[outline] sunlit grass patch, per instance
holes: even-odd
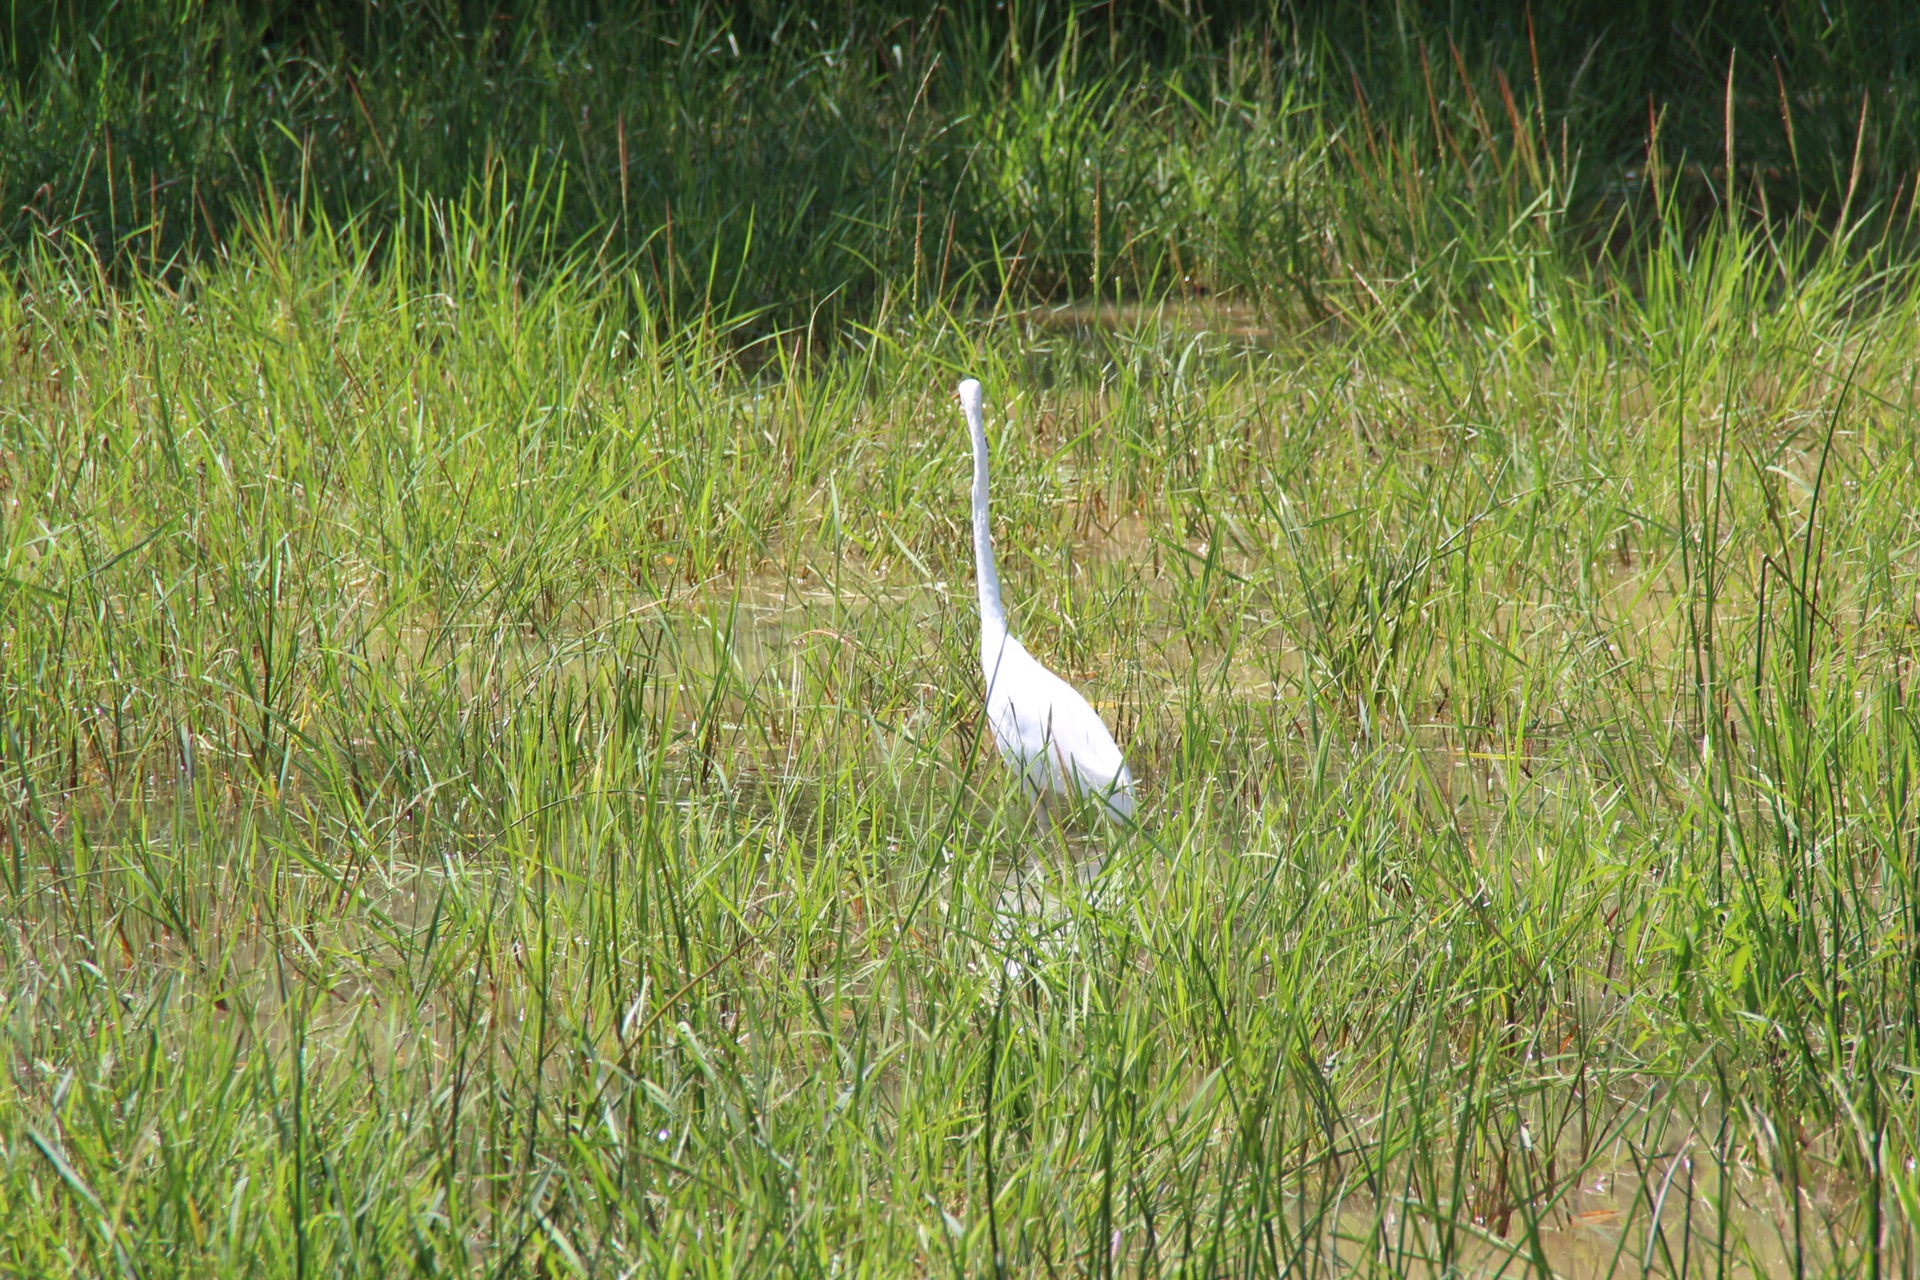
[[[1738,229],[1650,235],[1630,285],[1517,233],[1474,258],[1485,301],[1374,279],[1310,327],[1191,297],[1050,317],[965,294],[773,354],[722,322],[653,322],[634,272],[582,255],[514,270],[517,218],[475,196],[371,254],[359,228],[262,218],[252,241],[175,287],[111,284],[50,256],[24,262],[0,295],[0,647],[5,1076],[0,1076],[0,1254],[21,1271],[167,1270],[839,1271],[1491,1271],[1896,1270],[1913,1262],[1915,592],[1914,295],[1910,268]],[[1141,785],[1138,831],[1039,835],[981,735],[958,376],[987,384],[998,539],[1019,633],[1112,724]]]

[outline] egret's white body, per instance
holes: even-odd
[[[988,512],[989,458],[982,413],[981,384],[975,379],[961,381],[957,390],[970,432],[973,453],[972,516],[981,623],[981,659],[986,688],[985,712],[998,749],[1030,795],[1043,802],[1049,797],[1096,799],[1109,816],[1131,819],[1135,809],[1132,781],[1121,752],[1105,724],[1083,696],[1036,660],[1008,630],[994,558]]]

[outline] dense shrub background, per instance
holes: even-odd
[[[1084,296],[1094,285],[1136,295],[1177,283],[1322,312],[1326,281],[1438,258],[1461,236],[1478,241],[1550,212],[1555,252],[1638,244],[1654,196],[1677,196],[1690,226],[1725,208],[1731,120],[1734,207],[1750,217],[1907,215],[1916,156],[1914,83],[1920,16],[1902,4],[1349,4],[669,5],[510,0],[501,3],[66,0],[8,11],[0,137],[0,238],[9,254],[84,253],[106,270],[173,270],[230,242],[276,203],[297,216],[355,223],[374,247],[420,214],[419,198],[472,194],[547,206],[523,251],[632,262],[652,306],[794,322],[873,317],[905,295]],[[1661,193],[1646,181],[1653,135],[1669,181]]]

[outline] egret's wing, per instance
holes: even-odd
[[[1120,816],[1131,817],[1133,807],[1130,776],[1121,752],[1105,723],[1080,693],[1059,680],[1060,692],[1052,713],[1052,758],[1055,769],[1064,775],[1056,789],[1092,795]]]
[[[988,688],[987,706],[990,725],[1001,754],[1034,785],[1048,790],[1050,724],[1054,692],[1048,685],[1049,675],[1016,641],[1008,640],[987,670]]]
[[[988,717],[1001,753],[1034,789],[1065,795],[1081,792],[1100,797],[1108,809],[1121,816],[1132,815],[1131,780],[1121,752],[1104,723],[1082,695],[1031,657],[1017,641],[1007,640],[989,674]]]

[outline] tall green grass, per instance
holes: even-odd
[[[0,1260],[22,1274],[1260,1274],[1897,1275],[1917,1265],[1914,720],[1917,299],[1900,202],[1860,164],[1846,216],[1730,201],[1703,218],[1680,152],[1655,149],[1596,234],[1580,165],[1521,87],[1512,111],[1436,61],[1433,114],[1345,111],[1264,71],[1250,45],[1215,97],[1005,49],[1004,95],[944,209],[1035,230],[945,262],[896,219],[860,307],[831,312],[808,282],[851,278],[810,233],[727,243],[717,202],[622,245],[579,233],[580,168],[531,151],[447,162],[461,183],[342,213],[322,181],[270,182],[200,249],[43,234],[17,245],[0,301],[0,707]],[[949,391],[964,372],[988,386],[997,538],[1019,633],[1114,724],[1142,789],[1138,830],[1073,836],[1036,831],[982,739],[965,502],[967,447]],[[1122,230],[1114,165],[1137,160],[1142,191],[1190,203]],[[866,174],[821,207],[907,209],[905,188]]]
[[[545,207],[528,270],[578,258],[636,273],[653,315],[680,325],[720,314],[752,335],[809,326],[817,339],[962,296],[973,302],[1159,297],[1171,289],[1234,295],[1265,309],[1322,321],[1339,307],[1320,293],[1402,280],[1456,308],[1479,292],[1478,243],[1523,221],[1554,224],[1567,249],[1638,251],[1655,202],[1678,203],[1689,231],[1730,208],[1826,225],[1905,213],[1920,152],[1911,121],[1920,19],[1855,3],[1788,9],[1548,6],[1518,21],[1415,6],[1223,6],[1203,19],[1082,2],[902,10],[851,4],[807,16],[756,7],[511,2],[479,9],[414,0],[337,9],[222,0],[163,6],[62,0],[0,23],[0,235],[12,261],[41,250],[83,256],[118,281],[130,272],[171,278],[244,242],[247,223],[277,199],[339,226],[357,222],[375,253],[424,198],[458,201],[502,179]]]
[[[1174,303],[1075,331],[952,313],[870,335],[860,355],[752,372],[714,330],[618,329],[639,295],[631,275],[512,272],[512,204],[441,207],[375,267],[351,231],[273,226],[182,291],[89,283],[44,260],[6,294],[5,491],[5,1257],[21,1270],[1150,1270],[1557,1268],[1597,1247],[1634,1273],[1719,1265],[1890,1275],[1914,1256],[1913,719],[1912,279],[1731,228],[1658,240],[1634,290],[1582,280],[1523,251],[1484,264],[1494,300],[1463,316],[1373,312],[1307,342],[1209,336],[1219,312]],[[997,520],[1022,632],[1118,725],[1146,799],[1139,833],[1049,845],[1029,830],[979,740],[959,433],[946,394],[962,369],[993,388]],[[1012,909],[1007,876],[1048,883],[1048,909]]]

